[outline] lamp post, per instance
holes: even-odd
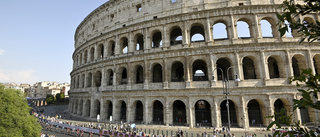
[[[231,93],[228,91],[229,83],[229,69],[233,68],[231,67],[233,66],[227,68],[227,76],[225,79],[224,74],[224,73],[222,69],[218,67],[213,70],[213,71],[217,69],[221,71],[222,75],[223,89],[223,94],[225,94],[226,98],[227,115],[228,117],[228,125],[227,132],[229,137],[230,135],[230,125],[231,127],[230,120],[229,104],[228,95]],[[241,81],[240,80],[236,74],[235,75],[235,81],[237,82]],[[215,81],[214,78],[214,74],[213,77],[213,81]]]

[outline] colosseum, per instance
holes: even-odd
[[[296,111],[292,111],[293,99],[301,99],[295,84],[290,84],[288,78],[301,75],[301,69],[311,68],[314,74],[318,74],[320,70],[320,46],[318,42],[312,43],[298,43],[299,37],[296,31],[281,37],[278,31],[277,21],[277,13],[282,11],[279,6],[283,0],[109,0],[89,14],[78,26],[75,33],[75,49],[73,55],[73,69],[71,73],[71,83],[69,111],[75,115],[89,119],[96,119],[99,113],[101,121],[106,121],[173,126],[184,126],[192,128],[199,126],[218,127],[227,126],[229,122],[232,127],[242,128],[246,129],[261,126],[265,127],[273,120],[264,118],[285,107],[286,115],[294,114],[294,119],[309,124],[318,123],[318,112],[307,108],[300,108]],[[296,17],[303,21],[312,22],[320,18],[319,14],[308,14],[310,15]]]

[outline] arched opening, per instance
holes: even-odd
[[[109,76],[107,80],[107,85],[113,85],[113,74],[114,76],[113,69],[112,71],[111,69],[107,71],[107,75]]]
[[[115,42],[114,41],[110,41],[109,44],[109,54],[110,56],[114,56],[115,54]]]
[[[87,87],[91,87],[92,85],[92,73],[88,73],[87,80]]]
[[[140,34],[137,36],[136,43],[136,49],[137,51],[145,49],[144,48],[144,42],[143,38],[144,38],[142,34]]]
[[[96,87],[100,87],[101,85],[102,75],[101,71],[97,71],[94,76],[94,82]]]
[[[136,74],[135,72],[136,76],[136,84],[143,83],[143,79],[144,81],[143,76],[143,70],[142,66],[139,65],[136,70]]]
[[[88,53],[88,51],[86,49],[84,52],[84,63],[87,63]]]
[[[226,78],[227,78],[227,71],[229,67],[230,69],[231,65],[231,64],[228,58],[221,58],[217,60],[216,65],[217,63],[217,68],[221,68],[223,72],[224,73],[222,73],[220,69],[216,69],[218,77],[218,80],[222,80],[223,77]],[[229,80],[232,80],[233,78],[232,76],[233,72],[231,71],[229,71]],[[223,76],[221,75],[223,74]]]
[[[153,123],[156,124],[164,124],[164,123],[163,119],[164,120],[163,105],[160,101],[156,100],[153,105]]]
[[[154,64],[152,75],[153,80],[152,80],[154,83],[159,82],[163,82],[162,79],[162,66],[160,64],[156,64],[155,66]]]
[[[229,110],[230,122],[231,126],[238,126],[237,117],[237,113],[235,105],[233,102],[234,101],[228,100],[229,104]],[[223,126],[228,126],[228,115],[227,104],[227,100],[224,100],[220,105],[221,117],[221,121]]]
[[[250,31],[250,27],[247,22],[239,20],[237,23],[237,26],[238,38],[241,39],[251,38]]]
[[[302,72],[301,70],[306,69],[307,69],[307,66],[305,58],[303,55],[301,55],[297,54],[299,55],[294,55],[292,58],[292,64],[293,74],[295,77],[299,77],[300,76]]]
[[[127,69],[125,68],[123,68],[121,75],[121,84],[127,84]]]
[[[251,99],[247,105],[248,112],[249,118],[249,125],[252,126],[261,126],[259,125],[263,124],[262,118],[263,118],[259,102],[257,100],[253,99],[252,100]]]
[[[256,78],[256,73],[254,61],[250,58],[248,57],[244,57],[242,61],[243,69],[244,79],[256,79],[257,77]]]
[[[176,27],[172,29],[170,35],[170,45],[173,45],[182,44],[182,32],[181,28],[177,27]]]
[[[90,109],[91,101],[89,100],[87,100],[85,104],[85,108],[84,109],[85,115],[83,116],[88,117],[90,116],[90,112],[91,108]]]
[[[172,109],[173,113],[172,111],[173,119],[173,125],[184,125],[182,126],[186,125],[186,108],[185,104],[181,101],[180,100],[176,100],[173,104],[173,111]]]
[[[123,101],[121,101],[121,108],[120,106],[121,110],[120,114],[120,118],[122,121],[126,121],[126,103]]]
[[[268,38],[273,37],[272,30],[272,26],[270,22],[269,24],[269,21],[265,19],[263,19],[260,21],[261,27],[261,31],[263,39],[264,38]]]
[[[279,117],[281,117],[283,115],[285,115],[283,116],[287,115],[287,111],[283,102],[279,99],[277,99],[274,104],[275,119],[275,120],[279,121]],[[285,114],[280,114],[280,112],[283,107],[285,109],[284,113]]]
[[[180,62],[176,62],[172,65],[171,72],[171,81],[174,82],[184,82],[184,68],[182,63]]]
[[[135,109],[136,107],[135,111],[136,109],[135,116],[135,121],[139,123],[141,123],[143,120],[143,105],[141,101],[137,101],[136,104],[136,106]]]
[[[192,27],[190,31],[190,36],[191,40],[189,41],[194,42],[204,42],[205,40],[205,35],[204,30],[202,25],[196,25],[192,26]]]
[[[193,81],[207,81],[208,79],[208,75],[207,66],[206,62],[205,62],[201,60],[196,60],[193,64],[192,66],[193,70]]]
[[[100,115],[101,114],[100,109],[100,101],[98,100],[97,99],[94,103],[93,110],[94,108],[93,112],[93,116],[91,117],[96,118],[97,118],[98,113]]]
[[[113,105],[111,101],[107,101],[109,102],[108,105],[107,118],[111,119],[110,118],[111,115],[112,117],[113,109]]]
[[[93,61],[94,59],[94,48],[93,46],[90,50],[90,61]]]
[[[301,123],[305,123],[303,124],[308,123],[310,122],[309,112],[307,108],[305,107],[299,107],[300,111]]]
[[[98,57],[99,59],[103,59],[104,57],[104,46],[105,45],[101,44],[98,46]]]
[[[121,47],[120,50],[121,48],[121,53],[128,53],[128,39],[125,37],[121,39]]]
[[[214,40],[221,40],[228,39],[227,27],[226,26],[224,23],[217,23],[213,25],[213,36]]]
[[[278,68],[278,63],[275,58],[271,57],[269,57],[267,61],[268,63],[269,75],[270,79],[274,78],[278,78],[280,77],[279,66]]]
[[[288,37],[292,38],[293,37],[293,33],[291,28],[290,27],[289,28],[290,24],[286,19],[285,21],[285,25],[289,26],[288,27],[288,31],[286,31],[285,36]]]
[[[202,126],[212,126],[211,117],[211,107],[209,103],[207,101],[203,100],[198,100],[200,101],[197,101],[194,107],[195,107],[195,112],[196,124]]]
[[[152,48],[155,48],[162,47],[162,35],[160,31],[157,31],[159,32],[155,32],[153,35],[152,40]]]

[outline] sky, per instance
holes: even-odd
[[[72,70],[73,61],[72,60],[72,54],[74,50],[74,34],[77,27],[85,17],[95,9],[107,1],[108,0],[1,0],[0,3],[0,83],[12,82],[32,84],[43,81],[52,81],[60,83],[70,83],[70,73]]]

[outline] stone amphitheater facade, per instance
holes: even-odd
[[[290,84],[288,78],[300,75],[302,69],[311,68],[315,75],[320,71],[320,46],[318,42],[299,44],[296,32],[292,32],[291,36],[280,37],[278,30],[276,13],[282,10],[278,7],[282,0],[110,0],[97,8],[86,17],[77,28],[75,34],[75,50],[73,54],[73,69],[71,73],[71,84],[69,110],[76,115],[90,119],[95,119],[99,113],[102,121],[121,121],[131,123],[156,124],[171,126],[179,125],[193,128],[200,125],[218,127],[226,126],[228,122],[225,89],[229,92],[228,97],[230,116],[230,122],[233,127],[249,128],[257,126],[267,126],[271,120],[264,118],[285,107],[287,115],[294,113],[294,119],[307,123],[313,123],[318,121],[318,112],[303,107],[294,112],[292,110],[293,99],[301,99],[294,84]],[[297,17],[305,21],[319,21],[320,16],[316,13]],[[261,27],[262,22],[266,22],[271,26],[267,28]],[[263,31],[270,30],[270,35],[265,36]],[[239,35],[243,32],[249,32],[244,36]],[[243,28],[239,27],[241,23],[245,24]],[[234,81],[239,77],[240,81]]]

